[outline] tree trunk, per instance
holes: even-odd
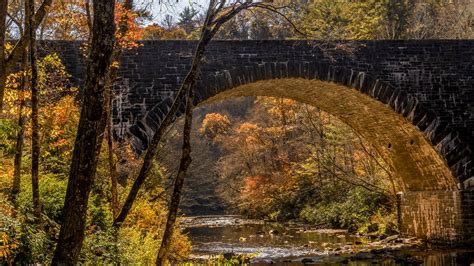
[[[165,229],[160,248],[157,255],[156,264],[160,266],[167,264],[167,256],[171,243],[183,187],[186,174],[191,162],[191,147],[190,140],[192,125],[193,97],[194,89],[197,79],[199,71],[199,67],[207,45],[217,32],[220,26],[240,12],[241,9],[234,9],[235,13],[228,13],[219,17],[220,8],[216,0],[211,0],[209,4],[209,8],[207,12],[206,17],[201,36],[190,71],[185,80],[182,89],[187,93],[186,101],[185,118],[185,122],[183,130],[183,143],[181,160],[177,175],[174,184],[174,188],[171,200]],[[226,2],[222,0],[220,7],[224,6]],[[245,8],[242,3],[241,7]]]
[[[36,41],[36,36],[35,21],[34,15],[35,7],[34,0],[27,0],[25,3],[25,8],[26,18],[28,22],[26,27],[29,41],[29,58],[31,69],[31,82],[30,80],[32,112],[31,114],[32,126],[32,167],[31,174],[33,202],[33,211],[38,224],[41,224],[41,205],[39,191],[39,158],[40,154],[39,131],[39,120],[38,116],[39,110],[38,72],[37,66]]]
[[[189,90],[186,103],[185,120],[183,131],[183,139],[182,156],[176,179],[174,185],[174,190],[172,195],[165,229],[161,244],[156,261],[156,265],[165,265],[168,253],[171,243],[174,230],[180,201],[184,182],[187,171],[192,160],[191,155],[191,147],[190,140],[192,125],[193,97],[193,86]]]
[[[113,218],[117,217],[120,209],[118,198],[117,177],[117,173],[116,164],[114,160],[113,130],[113,108],[112,104],[113,100],[113,91],[114,83],[116,76],[117,67],[112,67],[108,73],[106,91],[106,105],[106,118],[105,116],[106,124],[106,137],[108,150],[108,154],[107,158],[108,160],[109,172],[111,184],[111,193],[110,206],[113,214]],[[116,46],[112,55],[112,62],[118,60],[120,52]]]
[[[206,42],[200,41],[200,42],[196,51],[193,63],[190,71],[184,81],[169,111],[163,120],[158,130],[156,131],[148,148],[139,174],[135,180],[120,213],[114,221],[114,226],[119,227],[125,220],[138,194],[138,192],[145,180],[151,168],[154,157],[155,158],[159,143],[166,129],[171,123],[180,105],[180,102],[188,92],[188,88],[192,87],[196,81],[196,76],[198,72],[198,68],[199,64],[202,59],[206,46],[210,39]]]
[[[27,82],[28,75],[27,74],[28,67],[27,60],[27,54],[25,50],[23,57],[22,68],[21,68],[24,73],[22,77],[21,84],[19,90],[19,105],[18,124],[19,130],[17,134],[16,147],[15,151],[14,166],[14,171],[12,191],[12,200],[15,204],[17,196],[20,191],[21,185],[21,171],[23,151],[24,138],[25,122],[25,117],[23,111],[25,104],[25,93]]]
[[[224,0],[219,1],[215,0],[211,0],[209,6],[206,19],[202,28],[201,37],[195,52],[191,67],[178,92],[169,111],[154,134],[148,148],[139,174],[135,180],[119,215],[114,219],[113,227],[120,227],[125,220],[128,214],[131,209],[140,189],[146,178],[151,168],[154,157],[155,158],[159,143],[167,127],[171,124],[182,101],[189,92],[188,90],[194,87],[199,70],[199,66],[204,55],[205,49],[222,25],[231,19],[241,11],[252,6],[252,1],[247,1],[234,8],[230,11],[221,16],[218,16],[227,2]]]
[[[111,105],[112,99],[112,85],[107,97],[108,99],[107,110],[108,108],[107,123],[106,129],[107,133],[108,155],[108,159],[109,171],[111,183],[111,200],[110,204],[114,219],[118,214],[120,210],[119,201],[118,202],[117,174],[116,165],[114,161],[114,147],[113,143],[112,120],[112,103]]]
[[[94,17],[93,21],[92,42],[88,58],[83,104],[74,148],[63,213],[62,225],[52,264],[76,264],[79,256],[84,238],[88,199],[95,174],[106,122],[106,89],[108,72],[114,47],[115,34],[114,13],[115,0],[93,0]]]
[[[198,72],[198,68],[204,54],[205,48],[211,39],[208,35],[208,38],[204,38],[200,41],[196,50],[192,66],[190,71],[183,82],[179,91],[169,111],[166,115],[157,131],[156,131],[148,148],[139,174],[135,180],[124,204],[123,205],[119,215],[115,218],[113,225],[115,227],[120,227],[125,220],[137,196],[139,191],[147,176],[151,168],[154,157],[155,158],[159,143],[166,129],[171,123],[180,105],[181,100],[188,94],[189,88],[193,87],[196,81],[196,77]]]
[[[3,101],[6,82],[6,77],[5,54],[6,28],[6,21],[8,4],[8,0],[1,0],[0,5],[0,74],[0,114],[2,113],[3,107]]]
[[[3,110],[3,105],[4,91],[7,77],[15,67],[17,62],[19,61],[22,55],[24,50],[29,42],[29,34],[25,32],[14,46],[13,50],[11,52],[7,57],[3,56],[0,63],[0,115]],[[40,7],[36,11],[36,13],[33,12],[34,17],[33,22],[34,20],[33,28],[36,29],[38,28],[48,11],[51,6],[53,0],[44,0]],[[5,19],[1,19],[3,15],[3,11],[0,10],[0,20],[4,22],[0,22],[0,49],[1,55],[5,55],[4,47],[5,37],[5,31],[2,29],[5,29],[4,23]],[[0,9],[6,8],[8,2],[7,0],[2,0],[0,5]],[[6,19],[6,9],[5,10],[5,17]]]
[[[117,177],[117,171],[116,164],[114,161],[113,128],[113,91],[115,79],[117,75],[117,67],[113,67],[109,73],[109,77],[107,89],[107,134],[108,154],[108,158],[109,172],[111,180],[111,201],[110,203],[114,218],[118,216],[120,209],[118,198]],[[119,27],[119,34],[123,36],[127,33],[128,29],[128,17],[124,17],[120,18]],[[121,47],[116,46],[113,53],[112,57],[112,61],[118,61],[122,53]],[[131,11],[133,7],[133,0],[125,0],[124,6],[127,11]]]

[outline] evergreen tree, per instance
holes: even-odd
[[[197,27],[197,21],[196,16],[197,18],[198,12],[192,7],[185,7],[181,13],[179,15],[178,21],[177,25],[183,29],[187,34],[189,34],[194,31]]]

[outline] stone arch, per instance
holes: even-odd
[[[324,87],[354,96],[354,100],[362,102],[354,103],[345,102],[345,107],[350,111],[351,105],[361,107],[368,104],[376,106],[378,115],[390,115],[400,123],[406,122],[405,128],[391,127],[393,137],[385,140],[386,148],[381,148],[387,159],[403,180],[404,187],[408,190],[458,190],[463,182],[472,176],[473,168],[470,163],[471,150],[469,146],[462,145],[461,134],[451,129],[438,118],[435,113],[423,106],[418,99],[391,85],[364,72],[333,66],[327,63],[288,61],[290,62],[252,64],[214,72],[205,72],[197,84],[195,105],[217,98],[250,95],[261,95],[291,98],[314,105],[318,104],[300,93],[303,89],[310,97],[316,97],[307,86]],[[147,112],[143,119],[130,129],[132,143],[136,150],[144,150],[152,134],[171,104],[171,97],[159,103]],[[409,130],[410,134],[405,134],[405,145],[396,140],[404,135],[394,130]],[[345,121],[344,116],[340,118],[361,133],[360,125]],[[383,147],[382,140],[375,140],[377,146]],[[335,112],[328,105],[325,111],[329,113]],[[372,134],[360,134],[370,139]],[[344,104],[344,99],[340,99],[339,103]],[[272,91],[272,86],[280,88]],[[390,128],[390,123],[382,126]],[[292,87],[285,90],[282,86]],[[332,98],[333,104],[337,98]],[[416,156],[417,151],[422,155]],[[299,84],[299,88],[293,85]]]

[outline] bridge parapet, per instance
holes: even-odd
[[[462,209],[471,207],[464,204],[462,191],[474,188],[474,40],[424,40],[420,41],[346,41],[330,43],[309,41],[215,41],[210,44],[205,55],[197,88],[197,104],[236,88],[263,81],[296,79],[317,80],[342,86],[356,93],[362,93],[379,103],[383,103],[419,129],[430,144],[435,148],[458,181],[457,187],[445,186],[445,194],[456,193],[460,195],[457,203]],[[120,138],[130,136],[137,150],[144,150],[155,129],[159,126],[164,115],[169,108],[173,96],[190,68],[195,42],[191,41],[145,41],[139,48],[123,53],[118,78],[115,83],[114,116],[114,128],[116,136]],[[83,53],[80,49],[81,43],[73,42],[43,42],[42,46],[58,52],[76,84],[81,84],[85,73]],[[430,179],[429,161],[414,161],[420,175]],[[349,107],[362,104],[341,98],[340,102]],[[427,192],[405,196],[422,201]],[[406,145],[396,151],[401,158],[407,152]],[[294,96],[296,88],[278,95]],[[411,148],[412,158],[418,158],[416,149]],[[474,218],[469,218],[469,224],[461,223],[472,231],[470,224]],[[409,220],[422,222],[424,218],[420,216]],[[426,185],[424,190],[432,191],[433,186]],[[440,206],[445,202],[444,196],[440,195]],[[420,176],[405,176],[406,181]],[[399,163],[399,170],[405,166]],[[334,88],[328,85],[327,89]]]
[[[201,101],[227,89],[258,80],[298,77],[334,82],[356,88],[374,98],[391,105],[394,110],[406,117],[424,133],[446,160],[453,172],[468,189],[471,183],[465,181],[474,176],[474,98],[474,41],[466,40],[365,41],[345,41],[330,43],[311,41],[270,41],[215,41],[210,44],[203,63],[197,94]],[[139,149],[144,149],[152,131],[156,128],[170,103],[170,99],[178,89],[190,66],[196,41],[144,41],[139,48],[124,53],[121,59],[121,65],[115,87],[114,114],[114,126],[116,135],[121,138],[132,133]],[[81,84],[85,71],[83,53],[80,42],[54,41],[42,42],[41,46],[59,53],[76,84]]]

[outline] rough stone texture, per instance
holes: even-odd
[[[412,191],[403,193],[399,199],[399,204],[401,211],[401,234],[419,237],[435,243],[463,244],[468,243],[474,244],[474,191]]]
[[[369,136],[373,128],[375,141],[382,154],[392,154],[391,159],[396,172],[402,173],[401,179],[412,186],[405,186],[406,191],[403,198],[403,222],[407,232],[433,240],[440,239],[454,241],[472,236],[474,224],[472,191],[474,187],[474,41],[427,40],[423,41],[352,41],[331,43],[300,41],[216,41],[211,43],[207,51],[198,84],[196,104],[226,93],[230,95],[250,95],[285,96],[316,104],[326,105],[329,111],[339,111],[343,120],[354,125],[358,120],[360,133]],[[147,147],[149,139],[171,105],[172,98],[190,67],[195,41],[145,41],[140,48],[123,54],[118,78],[115,85],[114,116],[114,128],[116,136],[120,138],[130,136],[135,149],[139,152]],[[45,50],[58,52],[65,63],[74,83],[81,84],[85,71],[83,55],[78,42],[53,41],[40,43]],[[350,93],[334,102],[319,97],[323,94],[335,95],[327,90],[345,88]],[[263,91],[256,81],[273,81],[273,85],[295,83],[290,87]],[[307,86],[311,84],[292,80],[318,80],[326,84],[325,91]],[[418,136],[409,126],[401,125],[395,127],[390,124],[399,123],[400,119],[417,127],[422,136]],[[432,173],[442,165],[449,167],[450,173],[440,170],[444,179]],[[388,143],[397,143],[389,153],[382,147]],[[381,104],[394,111],[387,112],[380,108]],[[426,146],[434,147],[438,155],[432,153]],[[398,118],[388,119],[389,114],[398,114]],[[405,156],[408,163],[404,164],[398,159]],[[451,182],[454,175],[456,182]],[[357,112],[350,113],[351,108]],[[358,95],[365,94],[365,98]]]
[[[445,159],[453,173],[462,183],[474,176],[473,146],[474,142],[474,41],[353,41],[330,44],[318,42],[298,41],[215,41],[209,46],[198,85],[198,103],[223,91],[248,83],[263,80],[293,77],[328,81],[354,88],[391,107],[418,127],[432,143]],[[149,138],[171,103],[170,97],[174,94],[191,64],[192,52],[197,42],[189,41],[144,41],[142,47],[124,54],[121,60],[120,77],[116,82],[115,119],[115,132],[119,138],[129,134],[133,136],[135,147],[139,150],[146,148]],[[79,42],[54,41],[41,43],[50,50],[58,50],[75,82],[80,82],[84,74],[84,64]]]
[[[259,81],[246,84],[220,93],[200,104],[204,104],[242,96],[270,96],[288,98],[317,107],[324,111],[337,117],[347,124],[363,138],[371,143],[392,171],[399,190],[456,190],[457,182],[443,159],[432,146],[423,133],[401,116],[395,112],[388,106],[378,101],[373,100],[370,96],[342,85],[318,80],[311,80],[300,78],[287,78]]]

